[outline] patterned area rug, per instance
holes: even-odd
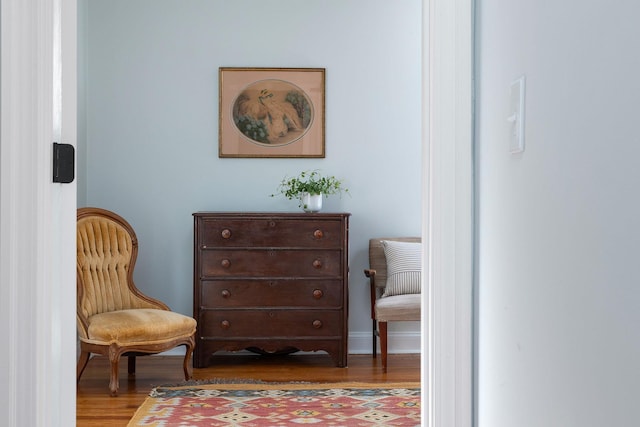
[[[128,427],[139,426],[270,426],[279,427],[309,424],[323,427],[328,426],[420,426],[420,383],[389,384],[337,383],[328,384],[283,383],[214,383],[159,387],[154,388],[129,423]]]

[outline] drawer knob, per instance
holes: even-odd
[[[313,292],[313,297],[317,299],[319,299],[323,297],[323,291],[319,289],[315,289]]]
[[[313,265],[314,268],[319,269],[322,267],[322,263],[321,260],[317,259],[315,260],[314,260],[312,265]]]
[[[230,322],[228,320],[224,320],[222,321],[221,321],[220,325],[222,329],[226,329],[225,330],[230,328]]]
[[[320,239],[324,237],[324,234],[322,230],[318,229],[314,231],[313,235],[316,239]]]
[[[322,321],[318,320],[314,320],[312,324],[315,329],[318,329],[322,327]]]
[[[221,266],[224,268],[229,268],[231,263],[229,259],[223,259],[221,262]]]
[[[275,221],[270,221],[269,223],[269,227],[274,228],[276,225]]]
[[[228,229],[223,229],[221,233],[222,238],[227,239],[229,239],[231,236],[231,231]]]
[[[221,294],[223,298],[229,298],[230,296],[231,295],[229,290],[225,289],[221,291]]]

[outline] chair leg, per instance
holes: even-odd
[[[387,371],[387,322],[378,322],[379,332],[380,336],[381,352],[383,371],[385,374]]]
[[[109,388],[112,396],[113,397],[117,396],[119,387],[119,383],[118,372],[119,368],[120,352],[116,351],[118,350],[112,346],[109,349],[109,358],[111,367]]]
[[[190,363],[195,344],[195,338],[192,336],[189,343],[186,346],[186,352],[183,364],[183,368],[185,377],[185,380],[190,380],[192,377],[192,364]]]
[[[372,350],[372,354],[374,359],[377,358],[377,321],[373,318],[372,325],[372,343],[373,341]]]
[[[79,382],[80,378],[86,367],[90,358],[90,352],[85,351],[81,351],[81,353],[79,359],[77,363],[77,382]]]
[[[135,375],[136,367],[136,356],[132,355],[128,356],[128,374],[131,376]]]

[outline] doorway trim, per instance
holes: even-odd
[[[0,396],[7,408],[4,418],[12,426],[67,426],[75,424],[75,381],[67,380],[75,377],[76,344],[75,323],[75,226],[76,184],[52,183],[52,142],[62,142],[75,145],[76,127],[76,79],[75,74],[76,0],[1,0],[0,5],[0,281],[0,319],[4,326],[1,337],[5,347],[0,354],[0,379],[3,385]]]
[[[423,294],[422,326],[423,350],[422,380],[427,402],[423,402],[422,419],[430,427],[469,427],[473,425],[473,170],[473,0],[423,0],[423,99],[424,111],[423,140],[426,148],[423,152],[423,180],[426,189],[423,193],[423,241],[427,242],[424,263],[427,269],[427,292]]]

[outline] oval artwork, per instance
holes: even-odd
[[[311,126],[313,119],[313,107],[308,97],[302,89],[289,82],[278,80],[262,80],[250,84],[240,92],[233,105],[232,117],[236,127],[244,137],[253,143],[268,146],[280,146],[290,144],[301,138]]]

